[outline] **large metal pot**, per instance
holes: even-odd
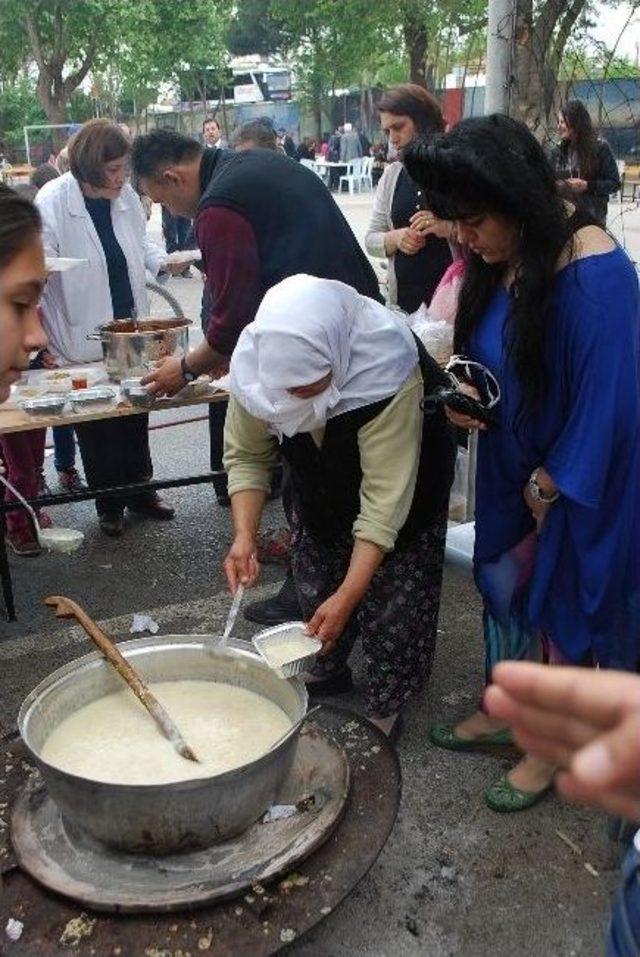
[[[151,364],[167,356],[183,357],[188,349],[188,332],[191,321],[187,319],[178,319],[147,318],[136,320],[121,320],[98,326],[95,332],[86,337],[90,340],[101,341],[105,366],[110,379],[118,383],[121,379],[145,375],[151,369]]]
[[[57,669],[36,687],[23,702],[18,719],[20,732],[64,818],[97,840],[125,851],[161,854],[207,846],[242,832],[274,802],[293,761],[299,728],[292,731],[276,748],[249,764],[216,776],[163,785],[127,785],[98,782],[62,771],[42,760],[39,753],[52,728],[81,706],[123,687],[123,682],[97,651]],[[308,701],[305,687],[300,679],[281,680],[245,643],[231,640],[225,651],[203,652],[203,636],[170,636],[132,640],[118,645],[148,682],[185,679],[218,680],[253,690],[275,702],[295,723],[306,714]]]

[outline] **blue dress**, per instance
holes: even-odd
[[[566,662],[635,669],[640,662],[640,307],[637,275],[625,252],[618,248],[571,263],[558,272],[547,346],[547,383],[544,398],[533,412],[522,413],[518,381],[505,345],[509,331],[510,297],[504,288],[495,294],[468,345],[467,353],[493,371],[501,386],[500,427],[480,435],[477,472],[475,570],[477,584],[484,599],[488,670],[502,657],[520,658],[532,655],[532,637],[544,632]],[[548,471],[562,495],[551,508],[539,535],[522,495],[532,470],[541,465]]]

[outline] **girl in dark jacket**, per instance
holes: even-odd
[[[566,198],[577,203],[590,212],[601,226],[605,228],[609,196],[619,190],[621,185],[617,164],[610,147],[605,141],[598,138],[587,109],[581,101],[571,99],[561,111],[558,118],[558,132],[562,141],[552,154],[552,161]]]

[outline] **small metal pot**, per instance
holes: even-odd
[[[96,332],[87,336],[87,339],[101,342],[105,367],[110,379],[118,383],[123,379],[146,375],[154,363],[167,356],[183,357],[188,349],[188,331],[192,321],[185,319],[146,318],[138,320],[124,320],[116,321],[97,327]]]
[[[22,738],[43,776],[49,792],[66,819],[96,840],[125,851],[160,854],[205,847],[240,833],[259,818],[275,800],[292,764],[300,728],[295,728],[270,751],[246,765],[215,776],[159,785],[124,785],[93,781],[64,771],[40,759],[40,751],[52,728],[80,707],[111,692],[122,690],[123,682],[98,652],[93,652],[54,671],[27,696],[19,712],[18,723]],[[162,636],[121,642],[118,647],[148,682],[183,679],[220,681],[244,687],[265,696],[282,708],[294,724],[307,713],[308,697],[301,679],[282,680],[268,668],[245,642],[230,640],[226,648],[203,649],[204,636]]]

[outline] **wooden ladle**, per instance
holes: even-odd
[[[87,634],[100,650],[107,660],[124,680],[152,717],[163,734],[171,743],[182,757],[195,762],[199,760],[191,748],[186,742],[176,725],[160,703],[151,692],[134,668],[97,624],[76,602],[64,596],[50,596],[45,599],[45,604],[55,609],[56,617],[66,619],[75,618]]]

